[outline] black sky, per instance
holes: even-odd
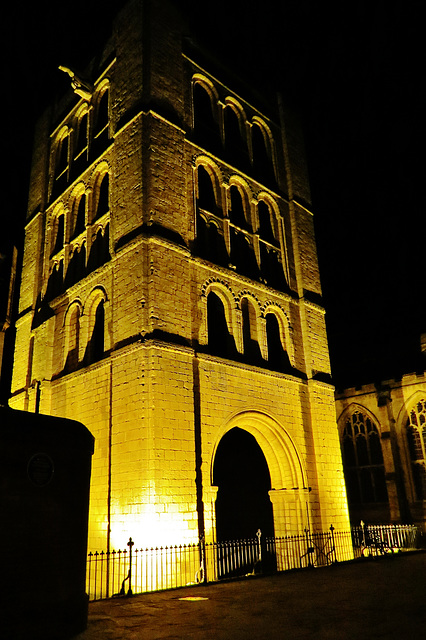
[[[372,382],[384,376],[393,377],[420,367],[419,332],[426,331],[425,276],[425,250],[426,208],[424,184],[426,173],[425,144],[426,140],[424,75],[426,59],[422,3],[412,0],[325,2],[311,0],[244,2],[221,0],[211,3],[181,0],[180,4],[198,31],[198,39],[218,48],[230,65],[242,68],[252,84],[274,85],[297,105],[304,118],[317,239],[334,380],[337,385]],[[57,89],[68,88],[68,78],[56,69],[60,63],[79,68],[103,40],[110,18],[123,2],[107,3],[96,0],[75,0],[72,5],[44,0],[23,7],[16,5],[2,22],[3,57],[2,61],[3,145],[8,162],[2,177],[3,204],[0,246],[6,242],[25,209],[34,117]]]

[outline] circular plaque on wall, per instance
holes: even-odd
[[[52,459],[46,453],[39,453],[32,456],[28,464],[27,470],[29,478],[34,485],[41,487],[46,486],[52,479],[54,472],[54,467]]]

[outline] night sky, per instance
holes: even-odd
[[[198,32],[198,39],[215,48],[254,85],[276,88],[298,108],[304,120],[317,240],[334,382],[339,386],[378,381],[381,377],[393,377],[425,367],[420,357],[420,332],[426,331],[425,270],[426,196],[424,186],[426,173],[425,78],[426,57],[422,3],[411,0],[399,1],[319,2],[313,0],[242,2],[220,0],[210,4],[184,0],[180,3]],[[123,2],[107,3],[96,0],[77,0],[65,10],[63,3],[41,0],[24,8],[17,3],[0,27],[3,45],[2,73],[3,123],[2,131],[6,173],[2,167],[3,210],[1,214],[0,250],[13,235],[25,210],[34,117],[56,92],[69,88],[69,77],[57,70],[59,63],[80,69],[103,40],[110,17]]]

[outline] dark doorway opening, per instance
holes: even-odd
[[[214,484],[219,487],[216,503],[216,523],[217,541],[221,541],[254,538],[258,529],[262,531],[262,536],[274,536],[272,505],[268,493],[271,488],[271,481],[268,467],[262,451],[253,436],[242,429],[234,428],[225,435],[219,444],[215,458],[213,474]]]

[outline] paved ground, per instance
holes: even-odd
[[[406,640],[426,638],[426,553],[407,553],[389,557],[339,564],[331,567],[283,573],[267,577],[254,577],[243,580],[186,588],[177,590],[90,603],[88,628],[74,640],[301,640],[316,639],[339,640]],[[184,598],[200,598],[195,601]]]

